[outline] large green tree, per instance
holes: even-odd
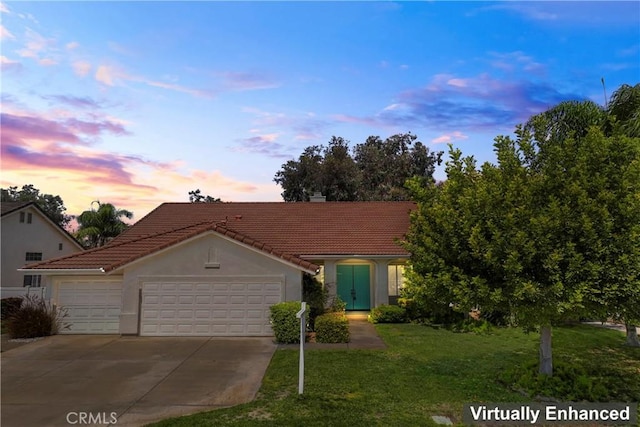
[[[613,199],[626,201],[627,209],[615,211],[617,221],[612,237],[621,248],[618,253],[638,252],[638,247],[635,243],[640,241],[637,224],[640,224],[640,191],[637,187],[639,168],[638,161],[640,146],[640,84],[633,85],[624,84],[613,93],[607,106],[608,120],[603,127],[608,135],[628,136],[634,139],[619,149],[617,156],[626,159],[636,159],[630,166],[621,170],[615,182]],[[625,323],[627,339],[626,343],[631,346],[640,347],[636,326],[640,321],[640,283],[638,272],[640,265],[637,261],[638,255],[623,258],[608,264],[612,266],[608,271],[608,277],[602,284],[601,300],[597,301],[604,310],[605,315]],[[636,190],[629,193],[628,189]]]
[[[102,247],[129,227],[121,218],[125,218],[129,219],[133,218],[133,213],[124,209],[117,209],[113,204],[107,203],[96,202],[99,208],[85,211],[77,217],[79,227],[75,237],[88,248]]]
[[[50,219],[59,225],[64,228],[70,221],[72,217],[65,214],[66,208],[63,201],[59,195],[45,194],[31,184],[27,184],[20,189],[16,186],[0,189],[1,194],[0,199],[1,202],[12,202],[16,201],[21,202],[35,202],[45,213]]]
[[[284,201],[290,202],[295,201],[308,201],[311,195],[318,191],[322,191],[322,163],[324,159],[321,146],[308,146],[303,152],[297,160],[288,160],[275,175],[274,180],[277,184],[281,185],[283,189],[282,196]]]
[[[440,162],[441,153],[433,153],[411,133],[394,135],[384,140],[377,136],[371,136],[364,142],[350,149],[348,141],[338,137],[332,137],[327,146],[311,146],[306,148],[297,160],[291,160],[283,164],[273,180],[283,188],[282,196],[285,201],[307,201],[316,192],[321,192],[328,201],[407,200],[410,196],[404,185],[408,178],[416,176],[425,182],[432,181],[435,168]]]
[[[620,133],[605,136],[600,128],[607,120],[603,109],[588,103],[565,103],[534,117],[516,131],[516,138],[498,137],[495,142],[497,164],[487,163],[477,170],[473,158],[463,158],[459,151],[451,149],[446,181],[440,185],[424,185],[416,180],[411,181],[409,187],[418,204],[406,244],[412,255],[407,293],[432,310],[444,310],[451,306],[462,312],[478,307],[483,311],[508,313],[521,327],[540,329],[540,373],[552,375],[551,326],[562,321],[596,313],[621,313],[631,320],[637,319],[640,266],[640,156],[637,149],[638,141]]]
[[[430,153],[428,148],[418,140],[416,136],[410,133],[394,135],[384,140],[377,136],[370,136],[364,143],[356,145],[354,149],[354,159],[358,166],[361,176],[361,182],[359,195],[361,200],[408,200],[408,193],[404,185],[407,179],[411,177],[418,177],[424,182],[432,181],[436,166],[440,163],[441,153]]]
[[[328,145],[323,151],[324,156],[321,166],[321,186],[320,191],[326,196],[327,200],[334,201],[349,201],[358,200],[358,194],[360,183],[360,176],[357,166],[350,153],[350,149],[347,141],[339,137],[332,137]]]

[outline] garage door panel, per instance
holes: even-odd
[[[213,305],[214,304],[219,304],[226,305],[229,301],[229,299],[227,295],[214,295],[212,298]]]
[[[275,296],[266,295],[264,298],[265,303],[268,305],[272,305],[277,303],[280,302],[280,298]]]
[[[220,309],[215,309],[209,312],[208,316],[213,319],[225,319],[229,317],[229,312],[226,308],[222,308]]]
[[[262,317],[263,313],[262,311],[258,310],[247,310],[247,318],[250,319],[259,319]]]
[[[115,334],[119,332],[119,319],[121,311],[122,289],[122,282],[110,281],[71,281],[57,283],[55,303],[60,307],[66,310],[67,315],[62,322],[69,324],[69,329],[63,329],[59,333],[74,334]]]
[[[245,302],[245,296],[243,295],[232,295],[230,298],[230,303],[233,304],[244,304]]]
[[[195,299],[196,304],[208,305],[211,304],[212,300],[212,297],[208,295],[197,295],[196,294]]]
[[[213,291],[217,293],[220,292],[226,292],[229,290],[229,286],[226,284],[214,284],[213,287]],[[205,288],[207,289],[201,289],[208,292],[209,290],[209,288]]]
[[[142,291],[141,335],[158,336],[167,335],[192,336],[271,336],[272,332],[269,321],[269,307],[273,304],[280,302],[282,285],[278,283],[205,283],[195,282],[178,284],[172,283],[143,283]]]
[[[211,315],[209,310],[195,310],[195,318],[198,319],[206,319],[210,318]]]

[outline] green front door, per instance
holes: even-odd
[[[368,265],[337,265],[337,294],[346,304],[346,310],[370,310],[370,273]]]

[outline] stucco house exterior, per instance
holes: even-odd
[[[69,310],[70,333],[112,333],[154,336],[272,336],[269,320],[269,307],[276,302],[302,299],[302,274],[316,275],[328,288],[330,293],[340,295],[349,310],[365,310],[392,301],[402,284],[403,266],[410,254],[397,243],[408,231],[411,210],[416,207],[412,202],[309,202],[305,203],[164,203],[104,247],[32,264],[23,269],[22,273],[43,275],[43,282],[52,287],[52,302]]]
[[[53,221],[33,202],[2,202],[0,206],[1,214],[1,249],[1,277],[0,287],[3,297],[8,296],[21,295],[24,287],[40,287],[42,283],[42,276],[37,272],[22,272],[17,269],[34,262],[68,255],[83,251],[82,246],[65,230]]]

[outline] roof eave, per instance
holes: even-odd
[[[300,258],[311,260],[326,259],[344,259],[348,258],[369,259],[394,259],[401,258],[406,259],[410,258],[410,254],[377,254],[373,255],[369,254],[311,254],[306,254],[304,255],[299,255]]]
[[[20,268],[16,270],[20,272],[25,272],[41,274],[52,275],[96,275],[98,274],[103,275],[108,274],[104,268],[78,269],[40,269],[36,268],[32,269],[26,268]]]

